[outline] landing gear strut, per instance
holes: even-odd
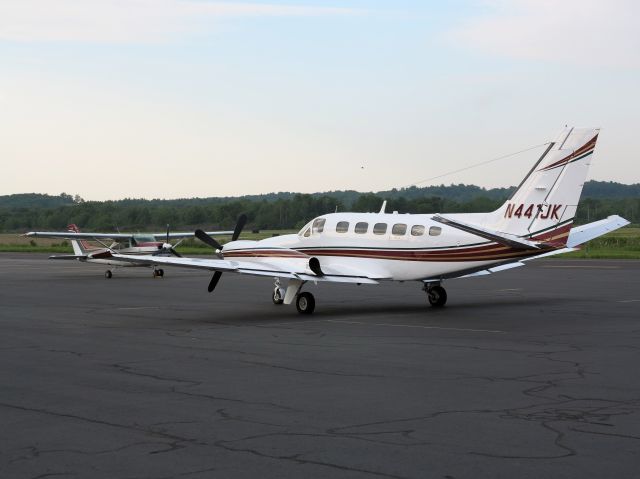
[[[112,278],[112,271],[110,270],[106,270],[104,274],[105,278],[108,279]]]
[[[279,305],[283,304],[285,295],[285,289],[281,287],[280,283],[279,278],[276,278],[274,286],[274,288],[272,296],[272,300],[274,304]]]
[[[310,292],[301,292],[301,289],[306,282],[298,279],[293,279],[289,280],[286,290],[280,284],[279,278],[275,278],[274,291],[273,289],[272,300],[274,304],[291,304],[295,299],[296,309],[301,314],[312,314],[315,309],[315,298]]]
[[[427,295],[428,300],[431,305],[432,306],[437,308],[442,307],[446,304],[447,298],[447,294],[445,289],[438,283],[426,283],[423,288]]]

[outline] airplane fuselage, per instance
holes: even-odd
[[[541,253],[515,249],[434,221],[431,214],[363,213],[334,213],[318,217],[303,227],[298,234],[290,234],[269,238],[259,241],[237,241],[224,245],[224,259],[267,262],[274,259],[298,261],[305,256],[318,258],[321,265],[332,266],[345,272],[366,270],[370,275],[391,280],[419,280],[438,277],[463,269],[479,268]],[[560,228],[568,233],[570,223],[553,230],[555,234],[561,233]],[[531,231],[532,236],[540,232]]]

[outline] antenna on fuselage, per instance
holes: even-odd
[[[384,200],[382,204],[381,208],[379,212],[380,214],[385,213],[386,206],[387,204],[387,200]]]

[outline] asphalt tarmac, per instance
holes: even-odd
[[[293,307],[271,304],[272,279],[224,274],[215,293],[207,294],[208,274],[190,270],[165,269],[165,278],[152,279],[149,269],[120,269],[107,281],[100,266],[47,261],[45,255],[0,254],[0,477],[5,478],[257,478],[383,478],[631,478],[640,476],[640,262],[547,260],[486,277],[447,281],[448,307],[432,310],[416,283],[374,286],[324,285],[304,287],[315,294],[317,305],[314,316],[300,316]]]

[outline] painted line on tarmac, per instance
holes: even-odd
[[[640,302],[640,299],[632,299],[630,300],[623,300],[617,301],[620,303],[627,303]]]
[[[135,310],[154,309],[161,309],[157,306],[142,306],[138,307],[121,307],[115,308],[118,310]]]
[[[482,329],[460,328],[444,327],[434,326],[412,325],[389,323],[370,323],[353,321],[333,320],[322,320],[322,321],[334,323],[352,324],[369,325],[375,326],[396,327],[412,328],[425,329],[432,329],[453,331],[466,332],[478,332],[498,334],[503,334],[507,331]]]
[[[545,265],[547,266],[542,266],[542,268],[573,268],[594,269],[619,269],[622,267],[620,266],[602,266],[582,265]]]

